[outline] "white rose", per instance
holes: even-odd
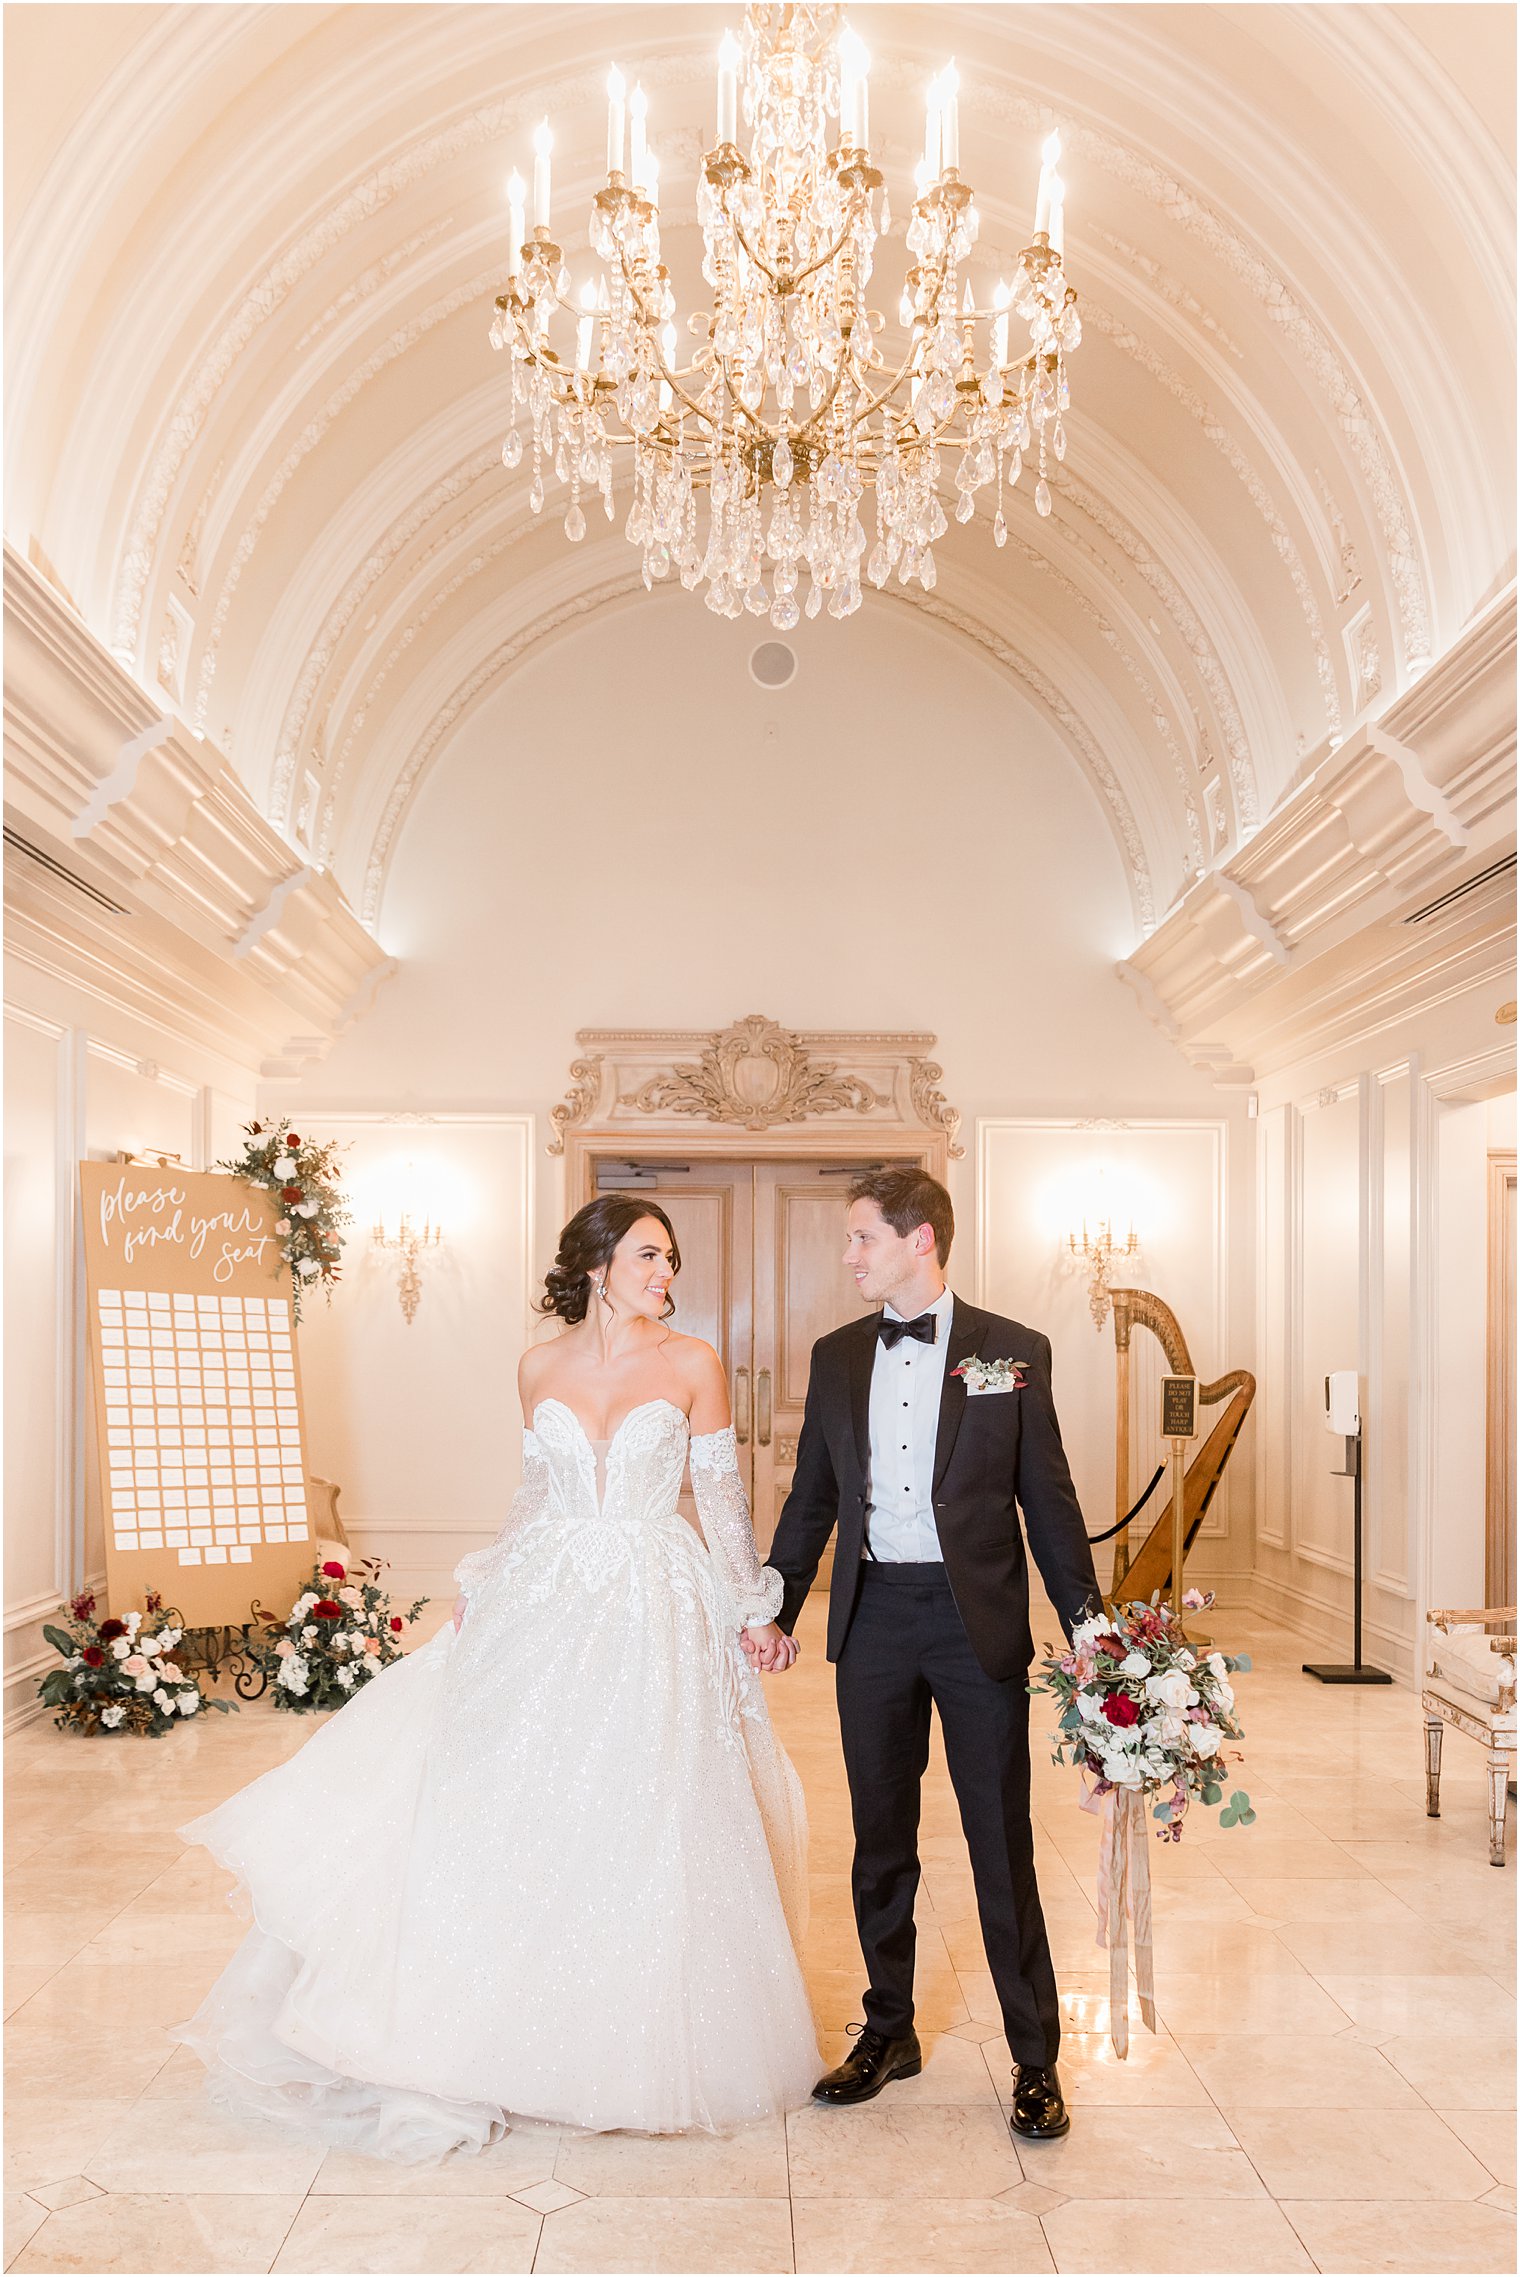
[[[1200,1759],[1206,1759],[1217,1753],[1223,1742],[1223,1733],[1216,1724],[1207,1721],[1191,1723],[1187,1727],[1187,1734],[1193,1750]]]
[[[70,1670],[78,1669],[84,1665],[82,1655],[76,1652],[66,1660],[65,1665]]]
[[[282,1237],[289,1235],[292,1229],[289,1218],[282,1218],[276,1222],[276,1234]]]
[[[309,1279],[314,1277],[320,1272],[320,1267],[314,1259],[304,1258],[298,1261],[296,1269],[303,1278]]]
[[[281,1661],[277,1677],[278,1684],[300,1697],[308,1690],[309,1669],[306,1660],[297,1654],[292,1654]]]
[[[1191,1672],[1197,1665],[1196,1657],[1186,1647],[1179,1649],[1175,1656],[1176,1665],[1185,1670]]]
[[[139,1649],[146,1654],[158,1655],[164,1650],[161,1636],[157,1634],[146,1634],[141,1638]]]
[[[1141,1771],[1138,1757],[1109,1755],[1104,1760],[1104,1776],[1113,1784],[1126,1787],[1137,1787],[1141,1782]]]
[[[1146,1696],[1151,1701],[1177,1711],[1197,1702],[1197,1694],[1185,1674],[1178,1669],[1148,1676],[1145,1681]]]
[[[125,1617],[125,1624],[129,1634],[134,1636],[141,1624],[142,1615],[136,1611],[128,1613]]]
[[[110,1649],[113,1656],[119,1660],[124,1660],[132,1655],[134,1647],[131,1637],[124,1636],[113,1640]]]
[[[318,1214],[320,1203],[315,1200],[309,1199],[294,1205],[292,1214],[308,1220]]]
[[[1131,1651],[1120,1664],[1120,1673],[1130,1677],[1148,1677],[1151,1671],[1151,1665],[1147,1656],[1140,1651]]]
[[[171,1650],[181,1641],[183,1633],[181,1629],[174,1627],[168,1627],[160,1632],[160,1641],[164,1649]]]
[[[351,1650],[351,1640],[346,1634],[340,1631],[330,1635],[330,1648],[334,1653]]]
[[[340,1668],[337,1672],[337,1681],[346,1689],[351,1689],[356,1682],[357,1672],[352,1664]]]
[[[299,1597],[292,1609],[292,1619],[302,1616],[317,1602],[317,1597],[315,1592],[308,1590]]]
[[[1080,1714],[1087,1720],[1102,1725],[1105,1730],[1109,1728],[1102,1712],[1102,1694],[1092,1691],[1083,1691],[1076,1695],[1076,1705]]]
[[[153,1692],[158,1686],[159,1680],[156,1671],[148,1669],[135,1678],[135,1689],[140,1694]]]
[[[357,1588],[350,1586],[338,1589],[337,1596],[338,1601],[352,1608],[361,1608],[363,1603],[362,1594]]]
[[[318,1634],[317,1625],[308,1623],[301,1631],[301,1641],[309,1645],[316,1640]]]
[[[200,1704],[198,1693],[193,1690],[184,1690],[178,1696],[177,1704],[179,1713],[183,1716],[188,1716],[197,1712]]]
[[[297,1176],[297,1162],[291,1157],[287,1155],[278,1159],[273,1166],[273,1174],[283,1181],[290,1181]]]
[[[163,1712],[172,1714],[174,1710],[174,1703],[173,1696],[161,1686],[154,1690],[153,1697],[155,1705]]]
[[[101,1722],[108,1728],[117,1728],[125,1718],[126,1710],[124,1705],[116,1704],[103,1709],[101,1713]]]
[[[1109,1633],[1113,1624],[1104,1613],[1090,1617],[1077,1625],[1072,1632],[1072,1645],[1075,1650],[1094,1641],[1099,1635]]]

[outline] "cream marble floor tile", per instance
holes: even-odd
[[[1427,2034],[1444,2039],[1466,2031],[1489,2037],[1499,2030],[1514,2030],[1515,1998],[1490,1978],[1411,1975],[1380,1977],[1364,1973],[1326,1974],[1320,1980],[1326,1992],[1365,2032],[1408,2038]]]
[[[325,2146],[309,2136],[249,2120],[236,2120],[214,2108],[201,2093],[173,2099],[143,2099],[118,2123],[88,2162],[88,2177],[110,2192],[215,2196],[306,2193],[323,2163]]]
[[[1498,2185],[1515,2188],[1517,2163],[1515,2115],[1511,2112],[1491,2111],[1475,2112],[1453,2107],[1439,2112],[1446,2125],[1479,2160]]]
[[[574,2272],[659,2271],[663,2277],[723,2277],[723,2273],[741,2273],[741,2277],[765,2277],[794,2269],[790,2207],[786,2198],[737,2200],[593,2198],[546,2216],[534,2268],[535,2277],[567,2277]]]
[[[24,1965],[45,1962],[56,1969],[77,1956],[89,1942],[92,1935],[101,1933],[115,1915],[104,1913],[97,1928],[92,1928],[77,1915],[33,1912],[7,1907],[4,1916],[3,1944],[6,1964]]]
[[[1180,2034],[1178,2046],[1219,2108],[1230,2118],[1238,2110],[1267,2109],[1378,2110],[1422,2107],[1418,2093],[1378,2050],[1350,2037],[1283,2032],[1243,2033]]]
[[[787,2126],[792,2199],[808,2198],[993,2197],[1024,2179],[1004,2119],[995,2104],[915,2104],[895,2102],[888,2091],[868,2105],[851,2110],[832,2110],[815,2106],[790,2114]]]
[[[1258,1877],[1291,1879],[1314,1878],[1339,1880],[1353,1878],[1372,1869],[1359,1864],[1350,1851],[1320,1834],[1293,1840],[1255,1842],[1252,1827],[1245,1841],[1219,1856],[1219,1872],[1243,1887]]]
[[[639,2197],[713,2199],[786,2197],[788,2187],[786,2129],[780,2117],[727,2137],[700,2135],[653,2137],[620,2133],[564,2135],[554,2164],[554,2179],[588,2196],[622,2199]]]
[[[1063,2032],[1058,2067],[1067,2103],[1073,2111],[1095,2107],[1141,2107],[1149,2110],[1175,2106],[1208,2106],[1209,2093],[1179,2044],[1163,2033],[1152,2034],[1143,2028],[1132,2032],[1127,2058],[1116,2057],[1110,2039],[1102,2033]],[[983,2049],[984,2059],[991,2068],[996,2049]],[[1011,2094],[1006,2062],[1000,2084]]]
[[[249,1925],[224,1908],[180,1912],[140,1911],[135,1905],[126,1907],[82,1946],[74,1958],[84,1965],[97,1967],[130,1964],[164,1966],[209,1955],[220,1967],[246,1935]]]
[[[60,1964],[45,1962],[21,1962],[7,1958],[3,1973],[3,2012],[7,2019],[21,2010],[43,1989],[57,1972]]]
[[[1351,2021],[1349,2013],[1309,1974],[1260,1976],[1167,1974],[1163,1979],[1158,1972],[1158,2004],[1169,2031],[1178,2037],[1201,2033],[1258,2033],[1280,2029],[1329,2036],[1345,2030]]]
[[[6,2191],[31,2191],[85,2170],[90,2158],[133,2107],[131,2099],[32,2100],[17,2095],[9,2099],[4,2126],[4,2170]]]
[[[1240,1895],[1256,1914],[1279,1923],[1328,1923],[1338,1925],[1369,1923],[1402,1923],[1407,1926],[1420,1918],[1401,1891],[1369,1876],[1343,1880],[1251,1877],[1240,1885]]]
[[[1516,2265],[1514,2217],[1503,2210],[1467,2203],[1293,2201],[1282,2210],[1319,2268],[1342,2277],[1363,2277],[1363,2273],[1407,2273],[1413,2277],[1511,2277]]]
[[[533,2271],[542,2218],[508,2198],[408,2195],[403,2219],[398,2220],[396,2202],[376,2197],[311,2196],[302,2205],[271,2268],[300,2277],[326,2277],[326,2273],[396,2273],[396,2277],[447,2277],[466,2270],[492,2271],[504,2277]]]
[[[499,2142],[476,2154],[459,2153],[435,2165],[409,2165],[329,2148],[311,2187],[312,2196],[365,2197],[506,2197],[551,2179],[562,2137],[558,2129],[517,2126]]]
[[[153,2277],[201,2277],[209,2270],[239,2277],[246,2272],[267,2272],[301,2206],[299,2195],[281,2193],[255,2197],[162,2196],[112,2193],[52,2214],[9,2267],[22,2272],[131,2273],[153,2272]]]
[[[1436,1847],[1425,1843],[1347,1839],[1341,1846],[1355,1865],[1398,1887],[1399,1882],[1415,1876],[1426,1889],[1434,1889],[1457,1901],[1491,1899],[1500,1911],[1500,1889],[1508,1891],[1514,1862],[1500,1870],[1488,1862],[1486,1832],[1481,1839],[1464,1835],[1456,1846]]]
[[[10,2098],[131,2100],[142,2092],[171,2053],[173,2045],[162,2032],[148,2026],[114,2035],[77,2017],[69,2028],[19,2019],[9,2022],[5,2037],[5,2072],[7,2093]]]
[[[135,2030],[142,2026],[162,2028],[184,2021],[198,2005],[225,1964],[222,1955],[201,1953],[185,1956],[178,1964],[96,1963],[82,1955],[55,1972],[16,2014],[18,2025],[67,2025],[83,2017],[110,2015],[117,2026]]]
[[[14,2257],[48,2218],[48,2210],[25,2193],[7,2190],[4,2195],[3,2248],[5,2266],[9,2268]]]
[[[1031,2180],[1076,2199],[1200,2200],[1260,2198],[1265,2195],[1262,2181],[1224,2118],[1215,2109],[1171,2106],[1159,2110],[1087,2108],[1075,2119],[1069,2136],[1050,2143],[1020,2144],[1019,2155],[1025,2173]]]
[[[1378,2050],[1415,2088],[1429,2105],[1442,2110],[1514,2111],[1516,2095],[1515,2044],[1510,2033],[1471,2033],[1459,2037],[1443,2033],[1415,2038],[1390,2037],[1382,2040]]]
[[[995,2273],[1049,2272],[1055,2268],[1039,2220],[997,2200],[945,2199],[884,2206],[872,2200],[812,2199],[798,2202],[794,2217],[796,2269],[800,2272],[958,2273],[958,2277],[992,2277]]]
[[[1434,2112],[1426,2110],[1331,2111],[1231,2109],[1230,2123],[1272,2196],[1280,2201],[1292,2198],[1371,2200],[1479,2200],[1495,2179]]]
[[[1107,2277],[1119,2270],[1132,2277],[1233,2277],[1233,2273],[1282,2273],[1312,2271],[1316,2267],[1280,2210],[1266,2200],[1179,2197],[1179,2203],[1165,2204],[1152,2199],[1118,2200],[1073,2199],[1042,2218],[1045,2234],[1062,2277]]]
[[[1111,2008],[1107,1973],[1102,1976],[1079,1979],[1069,1977],[1058,1985],[1063,2040],[1070,2035],[1108,2034],[1111,2028]],[[1128,2008],[1131,2042],[1142,2032],[1151,2035],[1142,2017],[1138,1995],[1131,1975]],[[1163,2037],[1171,2030],[1166,2011],[1157,2000],[1157,2031]]]
[[[1453,1933],[1430,1921],[1415,1919],[1405,1922],[1383,1919],[1370,1930],[1365,1922],[1287,1924],[1278,1932],[1282,1945],[1319,1978],[1334,1974],[1448,1976],[1491,1976],[1495,1955],[1485,1952],[1482,1939]]]
[[[1153,1898],[1153,1940],[1158,1980],[1175,1974],[1297,1977],[1306,1973],[1306,1966],[1271,1927],[1258,1920],[1223,1922],[1174,1917],[1165,1898]]]

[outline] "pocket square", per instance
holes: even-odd
[[[995,1383],[984,1385],[967,1387],[967,1398],[974,1399],[1009,1395],[1021,1387],[1013,1383]]]

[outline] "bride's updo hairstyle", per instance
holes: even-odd
[[[669,1236],[673,1272],[679,1272],[681,1260],[675,1232],[665,1212],[651,1200],[622,1193],[601,1194],[578,1210],[562,1230],[555,1262],[545,1277],[545,1293],[535,1309],[575,1325],[586,1318],[594,1281],[604,1273],[623,1238],[642,1219],[655,1219]],[[663,1318],[672,1318],[676,1308],[668,1290]]]

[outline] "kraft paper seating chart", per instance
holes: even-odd
[[[153,1588],[194,1627],[245,1623],[255,1597],[282,1613],[310,1572],[314,1546],[305,1493],[304,1432],[288,1268],[283,1264],[274,1197],[225,1174],[85,1162],[80,1164],[89,1319],[109,1597],[113,1612],[131,1610]]]

